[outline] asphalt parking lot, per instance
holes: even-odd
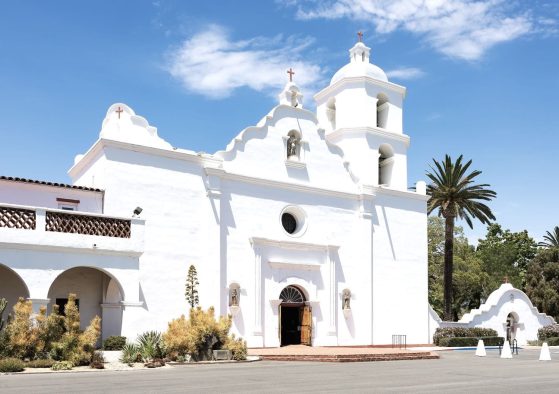
[[[109,371],[50,374],[22,374],[0,375],[0,393],[155,393],[170,392],[193,393],[358,393],[369,392],[406,393],[525,393],[529,392],[548,393],[559,393],[559,351],[552,350],[552,361],[538,361],[539,350],[521,350],[519,355],[511,359],[500,359],[497,351],[489,351],[486,358],[475,357],[473,351],[454,351],[440,352],[441,359],[434,360],[340,363],[290,362],[263,361],[250,363],[176,366],[168,368],[130,371]]]

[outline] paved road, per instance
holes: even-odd
[[[170,392],[193,393],[349,393],[377,392],[398,393],[524,393],[532,392],[545,393],[559,393],[559,353],[552,353],[553,362],[538,362],[538,352],[533,350],[521,350],[521,354],[511,360],[499,359],[496,351],[491,351],[486,358],[476,358],[471,351],[441,352],[441,360],[398,361],[363,363],[276,362],[268,361],[241,364],[191,365],[162,369],[130,371],[82,372],[76,373],[27,375],[21,374],[0,376],[0,393],[155,393]]]

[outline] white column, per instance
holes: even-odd
[[[332,257],[330,247],[327,247],[327,255],[326,253],[328,268],[329,266],[329,279],[330,283],[329,296],[330,300],[329,305],[329,322],[328,335],[336,335],[336,271],[335,261]]]
[[[45,232],[46,224],[46,210],[42,208],[38,208],[34,211],[36,212],[36,231]]]
[[[41,307],[45,307],[47,314],[51,311],[47,310],[50,299],[28,298],[28,300],[32,302],[32,315],[35,316],[39,314]]]
[[[262,258],[261,251],[259,247],[254,247],[255,257],[255,265],[254,278],[255,282],[254,293],[255,302],[254,319],[255,317],[253,334],[256,336],[262,336],[262,276],[261,272],[262,268]]]
[[[103,340],[110,336],[117,335],[121,335],[122,331],[122,324],[123,306],[120,302],[118,303],[101,303],[102,313],[102,318],[101,322],[102,328],[102,340]]]

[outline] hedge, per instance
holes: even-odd
[[[540,341],[544,341],[549,338],[558,337],[559,337],[559,324],[555,324],[553,325],[549,325],[538,329],[538,338]]]
[[[462,337],[444,338],[440,338],[438,346],[447,347],[458,347],[473,346],[477,346],[479,339],[483,340],[485,346],[502,346],[504,342],[504,337],[492,336],[490,337]]]
[[[433,336],[433,341],[435,345],[440,346],[440,340],[444,338],[469,337],[473,337],[477,338],[484,337],[497,337],[498,333],[494,329],[486,328],[472,327],[474,328],[452,327],[446,327],[444,328],[437,328]]]
[[[543,341],[548,343],[548,346],[559,346],[559,337],[550,337]]]
[[[23,361],[19,359],[15,358],[6,358],[4,359],[0,359],[0,372],[19,372],[23,371],[25,366]]]
[[[54,363],[55,363],[55,360],[49,359],[39,359],[35,360],[32,360],[27,362],[25,365],[30,368],[51,368]]]
[[[111,351],[114,350],[122,350],[124,346],[126,343],[126,337],[122,336],[109,336],[103,343],[103,350]]]

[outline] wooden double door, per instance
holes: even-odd
[[[312,334],[312,310],[310,306],[303,303],[299,304],[290,304],[282,303],[279,307],[279,313],[280,317],[279,321],[280,325],[279,329],[281,346],[300,344],[311,346]]]

